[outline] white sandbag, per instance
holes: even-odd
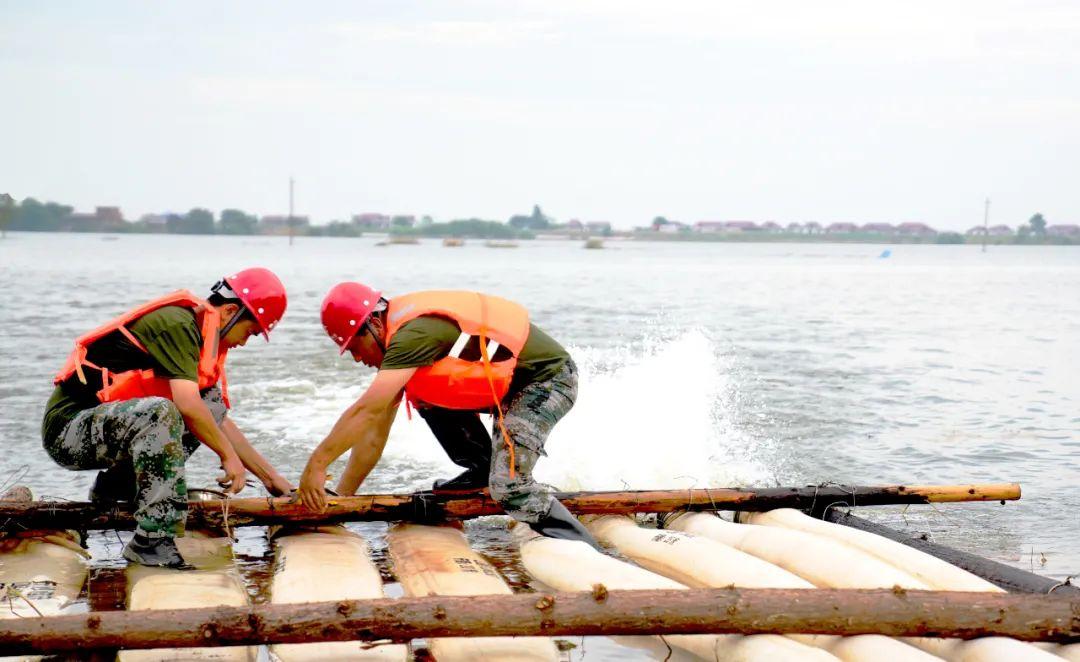
[[[272,604],[290,604],[321,601],[377,599],[385,597],[382,580],[378,569],[370,558],[368,546],[362,537],[340,526],[320,527],[277,531],[273,539],[275,551],[275,564],[270,590]],[[386,662],[403,662],[409,657],[406,645],[353,641],[276,644],[270,647],[270,653],[282,662],[332,662],[338,660],[356,660]]]
[[[77,533],[59,530],[17,532],[13,535],[0,535],[0,620],[18,618],[58,615],[78,598],[88,574],[86,559],[90,556],[79,546]],[[10,490],[0,498],[11,501],[30,502],[33,498],[29,488],[18,486]],[[0,657],[4,662],[40,660],[42,656],[26,656]]]
[[[698,513],[685,513],[667,519],[665,524],[667,528],[697,535],[724,543],[777,565],[805,579],[818,587],[845,588],[891,588],[895,586],[912,589],[925,589],[930,588],[921,581],[866,553],[839,542],[801,531],[748,524],[735,524],[710,514]]]
[[[814,589],[813,584],[773,564],[719,542],[682,532],[641,528],[626,516],[601,516],[582,519],[590,531],[601,543],[613,547],[639,565],[691,587],[721,587],[730,585],[753,588],[793,588]],[[850,637],[793,634],[787,636],[798,642],[824,649],[849,662],[879,662],[883,660],[909,660],[913,662],[932,662],[940,659],[902,642],[879,635],[865,635]]]
[[[199,532],[191,532],[175,540],[184,560],[194,566],[194,571],[145,566],[129,563],[127,570],[127,607],[129,611],[224,606],[240,607],[248,605],[248,595],[234,563],[230,537],[209,537]],[[205,661],[254,662],[258,648],[245,646],[227,647],[131,650],[121,651],[118,656],[120,662],[190,661]]]
[[[878,558],[851,546],[820,535],[786,528],[749,524],[733,524],[710,514],[688,513],[666,519],[666,525],[674,529],[693,533],[729,544],[788,569],[820,587],[841,588],[889,588],[896,586],[912,589],[930,589],[925,583]],[[955,662],[991,662],[995,660],[1055,660],[1052,656],[1036,647],[1012,639],[993,637],[969,641],[923,637],[903,638],[902,640],[941,658]]]
[[[397,524],[391,527],[387,537],[389,554],[395,573],[407,596],[418,597],[432,595],[455,596],[482,595],[509,595],[513,592],[494,567],[470,547],[460,527],[455,525],[431,526],[408,524]],[[552,640],[546,637],[473,637],[469,638],[434,638],[429,641],[429,648],[439,662],[449,662],[479,660],[488,662],[517,661],[555,662],[558,658],[558,652]]]
[[[637,567],[600,553],[584,542],[554,539],[541,536],[526,526],[516,525],[512,530],[514,538],[520,543],[522,561],[527,571],[539,581],[558,591],[588,591],[596,584],[601,584],[610,590],[650,589],[687,589],[685,585],[645,569]],[[662,637],[666,642],[707,660],[721,659],[736,662],[756,660],[767,661],[836,660],[836,656],[779,635],[673,635]]]
[[[779,509],[768,512],[747,514],[747,523],[787,528],[817,534],[842,542],[874,556],[915,577],[933,589],[965,591],[1005,592],[997,586],[969,572],[931,555],[903,544],[869,532],[813,518],[795,509]]]

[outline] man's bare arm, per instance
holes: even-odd
[[[262,483],[270,494],[277,496],[285,494],[292,490],[292,486],[250,442],[236,424],[230,417],[225,417],[221,427],[246,468],[254,474]]]
[[[354,470],[351,474],[354,478],[362,473],[364,478],[381,456],[393,418],[393,412],[399,404],[405,385],[417,369],[412,369],[380,370],[375,379],[362,396],[341,415],[329,434],[312,454],[302,475],[299,488],[301,499],[307,507],[320,511],[325,510],[326,502],[324,487],[327,467],[352,446],[356,459],[349,458]],[[351,489],[359,486],[359,480]]]
[[[189,431],[219,456],[225,474],[219,481],[226,485],[226,492],[234,494],[243,489],[246,474],[243,463],[230,441],[216,423],[211,412],[202,399],[196,382],[182,379],[170,379],[169,383],[173,402],[180,412]]]

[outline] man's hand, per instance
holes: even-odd
[[[313,468],[309,462],[301,477],[298,490],[301,501],[308,509],[318,512],[326,511],[327,503],[324,486],[327,478],[325,469]]]
[[[268,493],[275,497],[287,495],[293,491],[292,484],[280,476],[278,477],[264,482],[264,486]]]
[[[222,486],[227,494],[237,494],[245,487],[246,471],[243,464],[238,455],[234,453],[221,460],[221,464],[224,474],[216,479],[218,484]]]

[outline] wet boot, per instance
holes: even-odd
[[[172,537],[164,537],[152,538],[136,533],[125,547],[122,554],[128,561],[146,566],[163,567],[181,570],[189,570],[195,568],[184,560]]]
[[[449,479],[439,479],[433,482],[432,492],[476,492],[488,487],[489,471],[486,467],[482,469],[478,468],[470,468],[458,475]]]
[[[122,502],[134,503],[137,491],[135,483],[134,470],[131,462],[121,462],[98,473],[89,493],[89,499],[94,506],[100,509],[112,507]]]
[[[572,540],[585,542],[598,551],[603,551],[599,544],[577,518],[558,500],[553,500],[552,505],[547,515],[543,517],[536,523],[528,524],[532,529],[544,536],[557,539]]]

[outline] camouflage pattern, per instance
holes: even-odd
[[[490,495],[516,520],[534,524],[547,515],[554,499],[547,487],[536,482],[532,475],[537,460],[546,454],[544,446],[553,427],[573,406],[577,398],[578,379],[576,365],[569,358],[561,369],[550,379],[528,385],[504,403],[504,426],[514,446],[514,478],[510,476],[510,455],[496,417],[491,435],[492,451],[489,479]]]
[[[174,537],[183,533],[187,500],[185,461],[201,444],[187,429],[180,412],[171,400],[157,396],[103,404],[81,412],[73,418],[56,438],[45,441],[44,446],[51,458],[63,467],[73,470],[103,469],[122,463],[131,463],[134,468],[133,480],[137,491],[135,516],[138,532],[148,537]],[[218,386],[203,392],[202,397],[218,425],[224,420],[227,410]]]
[[[548,488],[536,482],[532,475],[536,462],[545,454],[544,445],[553,427],[573,406],[576,399],[578,383],[577,370],[572,360],[567,360],[561,369],[549,379],[530,384],[503,402],[504,424],[514,447],[515,475],[510,477],[510,455],[496,417],[491,432],[484,430],[477,413],[433,408],[418,410],[452,460],[467,470],[486,471],[491,496],[500,503],[507,513],[519,521],[536,523],[549,513],[553,499]]]

